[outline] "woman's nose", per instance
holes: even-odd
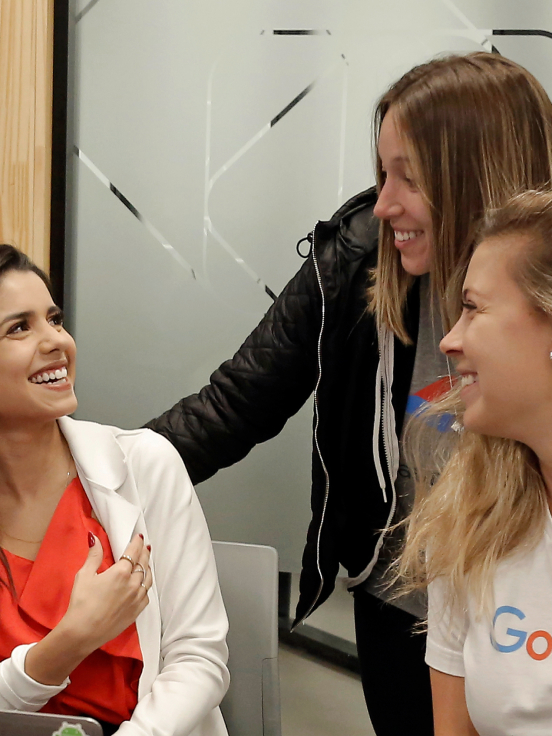
[[[403,213],[404,209],[399,201],[389,180],[386,180],[381,190],[376,204],[374,208],[374,215],[380,219],[388,220],[395,217],[399,217]]]
[[[440,343],[440,351],[449,357],[458,356],[462,353],[462,344],[460,323],[460,319],[454,326],[443,338]]]
[[[47,322],[42,336],[41,345],[42,350],[47,353],[55,351],[64,352],[68,347],[72,339],[68,333],[64,330]]]

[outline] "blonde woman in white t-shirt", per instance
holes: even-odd
[[[421,469],[415,506],[409,521],[407,539],[399,570],[408,587],[429,587],[428,641],[426,659],[431,669],[436,736],[528,736],[552,734],[552,443],[552,193],[532,192],[521,193],[487,216],[463,286],[463,310],[461,318],[441,343],[441,350],[455,362],[460,378],[455,389],[437,406],[439,411],[456,412],[458,429],[454,443],[432,469]]]

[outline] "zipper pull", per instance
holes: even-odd
[[[299,240],[296,245],[296,250],[299,256],[305,259],[308,258],[311,252],[314,235],[314,229],[305,237]],[[310,245],[309,250],[306,254],[302,253],[300,247],[301,243],[306,242],[304,241],[308,241]]]

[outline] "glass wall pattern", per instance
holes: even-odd
[[[219,363],[233,354],[302,262],[294,246],[320,219],[327,219],[347,198],[374,183],[370,123],[375,100],[393,80],[415,64],[447,51],[495,50],[523,63],[552,91],[552,7],[547,0],[520,3],[516,0],[388,0],[232,0],[81,0],[75,4],[75,123],[73,133],[73,189],[70,195],[71,241],[68,245],[68,312],[79,348],[78,417],[131,427],[141,425],[187,394],[199,390]],[[247,459],[198,487],[214,538],[272,544],[279,548],[282,570],[297,571],[309,516],[311,405],[310,401],[274,440],[256,448]]]

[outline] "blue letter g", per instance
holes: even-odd
[[[512,636],[517,637],[517,641],[509,645],[503,645],[498,643],[494,636],[494,629],[496,621],[501,614],[508,613],[512,614],[522,620],[525,618],[525,614],[520,610],[514,607],[508,606],[501,606],[496,611],[493,621],[493,630],[491,634],[491,642],[494,648],[499,651],[505,653],[512,652],[523,646],[527,637],[527,633],[516,629],[508,628],[507,627],[506,634]]]

